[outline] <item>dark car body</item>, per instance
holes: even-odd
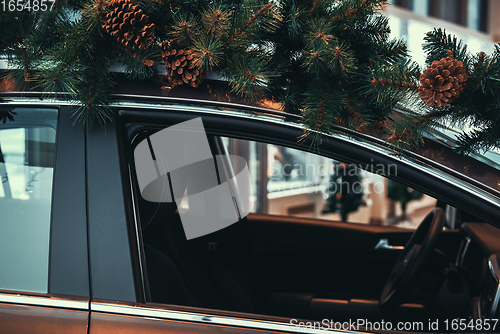
[[[321,329],[311,324],[319,319],[349,319],[368,315],[379,318],[377,298],[398,256],[398,250],[376,248],[384,238],[392,245],[404,246],[414,231],[392,226],[363,225],[313,219],[252,213],[245,218],[249,229],[244,240],[251,243],[252,279],[261,306],[255,312],[154,302],[148,281],[147,255],[141,223],[140,194],[137,190],[134,160],[134,138],[142,133],[151,133],[200,116],[209,138],[226,137],[273,144],[305,151],[310,151],[309,144],[296,141],[303,131],[295,116],[262,108],[192,99],[121,95],[121,101],[113,106],[113,122],[103,127],[86,128],[73,122],[71,115],[74,106],[67,102],[30,96],[20,97],[10,93],[2,93],[3,102],[0,107],[17,112],[14,121],[0,124],[0,131],[18,127],[31,128],[30,117],[23,118],[23,113],[43,115],[49,111],[56,115],[57,123],[51,165],[53,169],[48,242],[46,289],[40,292],[5,289],[0,278],[0,332],[5,333],[248,333],[256,331],[263,333],[321,333]],[[441,301],[434,304],[466,319],[498,319],[499,275],[496,254],[500,254],[500,191],[417,154],[394,151],[379,139],[346,131],[325,136],[316,154],[343,162],[364,165],[372,164],[397,165],[399,171],[392,178],[437,199],[440,205],[451,206],[463,213],[463,227],[442,231],[437,248],[450,258],[469,286],[467,310],[453,312],[453,306]],[[401,319],[428,319],[424,305],[414,303],[403,306]],[[17,205],[3,204],[0,197],[0,225],[15,225]],[[378,332],[365,326],[348,326],[343,328],[322,328],[342,332]],[[489,179],[500,176],[498,170],[484,165],[482,174],[488,174]],[[23,260],[23,250],[17,249],[7,257]],[[22,229],[18,237],[31,232]],[[5,268],[0,267],[0,277],[5,274]]]

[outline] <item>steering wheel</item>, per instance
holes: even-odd
[[[384,287],[379,302],[379,307],[383,313],[393,310],[403,303],[414,281],[420,272],[428,256],[434,248],[438,238],[443,228],[445,214],[441,208],[436,208],[426,216],[420,225],[408,241],[392,270]]]

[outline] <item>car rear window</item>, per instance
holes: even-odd
[[[23,109],[16,109],[8,111],[0,110],[3,113],[9,113],[10,117],[5,118],[5,123],[0,122],[0,175],[2,182],[0,189],[0,289],[43,293],[47,293],[48,278],[49,240],[53,173],[54,169],[54,152],[56,133],[57,110]]]

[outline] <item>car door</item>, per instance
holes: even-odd
[[[279,322],[273,317],[256,317],[255,315],[210,309],[151,303],[144,261],[145,260],[137,209],[134,202],[138,199],[132,193],[131,155],[129,151],[127,127],[134,128],[138,123],[130,121],[123,115],[105,129],[99,128],[88,129],[86,135],[87,169],[88,179],[87,190],[88,198],[90,274],[92,293],[90,325],[90,333],[192,333],[253,333],[256,329],[263,333],[273,333],[277,331],[308,332],[283,321]],[[136,121],[143,121],[142,117]]]
[[[138,184],[133,142],[137,139],[152,151],[148,159],[154,160],[154,144],[147,143],[147,139],[153,134],[180,123],[201,117],[208,138],[229,137],[270,143],[287,147],[300,148],[295,139],[302,133],[298,125],[287,125],[273,118],[261,118],[238,113],[225,112],[192,106],[183,108],[174,105],[138,109],[124,106],[116,117],[116,122],[105,129],[92,129],[87,132],[87,171],[94,179],[88,183],[89,203],[89,223],[91,274],[93,290],[91,332],[97,333],[117,327],[124,332],[145,332],[152,329],[158,332],[202,331],[207,332],[237,332],[250,330],[300,332],[305,329],[293,325],[291,317],[279,318],[273,315],[234,312],[214,307],[201,307],[172,303],[153,303],[144,245],[140,202],[142,194]],[[278,254],[291,245],[295,252],[311,253],[302,231],[305,226],[312,226],[313,237],[322,238],[318,250],[324,245],[330,249],[322,254],[323,259],[340,261],[350,249],[341,250],[348,235],[359,248],[354,256],[359,259],[385,258],[388,264],[396,257],[396,251],[375,249],[379,241],[387,238],[397,246],[403,244],[411,233],[407,230],[368,225],[360,226],[341,222],[333,223],[294,217],[283,218],[248,214],[246,221],[254,224],[252,233],[253,251],[259,266],[271,267],[273,261],[264,257],[262,250],[266,244],[267,233],[274,240],[272,252]],[[371,161],[388,165],[398,159],[342,137],[331,137],[329,142],[323,144],[321,154],[331,159],[342,160],[351,163]],[[445,197],[453,204],[459,203],[460,194],[454,193],[455,188],[443,181],[437,182],[435,177],[424,174],[410,164],[402,164],[396,179],[405,180],[408,185]],[[296,231],[287,235],[279,235],[277,225],[292,227]],[[182,141],[174,137],[164,147],[174,146]],[[176,290],[176,283],[167,279],[165,287]],[[287,269],[291,275],[301,276],[291,269],[297,269],[298,264]],[[218,247],[216,242],[208,244],[209,249]],[[360,265],[356,260],[348,263],[354,267]],[[338,243],[331,244],[329,237],[333,237]],[[475,200],[471,199],[468,204],[476,205]],[[255,271],[263,275],[262,267]],[[101,163],[104,159],[108,162],[105,167]],[[316,261],[314,253],[309,259]],[[178,202],[179,210],[184,204]],[[306,267],[303,271],[314,270]],[[341,284],[332,284],[337,288]],[[373,254],[372,258],[365,254]]]
[[[89,290],[85,199],[85,157],[83,128],[73,128],[69,108],[46,104],[18,104],[10,102],[1,106],[2,117],[8,112],[11,116],[0,124],[0,172],[2,179],[0,191],[0,320],[2,333],[87,333],[89,312]]]

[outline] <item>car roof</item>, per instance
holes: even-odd
[[[195,89],[191,87],[179,86],[167,91],[161,89],[157,83],[152,82],[148,83],[129,80],[123,75],[119,75],[113,106],[119,109],[129,109],[184,110],[195,109],[199,112],[231,115],[239,117],[247,117],[258,118],[266,122],[272,122],[295,127],[301,127],[301,116],[284,112],[279,109],[280,105],[269,99],[263,99],[251,101],[246,100],[231,93],[227,82],[218,80],[206,80],[205,84]],[[453,151],[454,140],[449,133],[434,131],[427,136],[424,146],[409,150],[397,149],[385,141],[383,129],[372,129],[367,132],[363,133],[335,125],[333,136],[345,136],[355,140],[375,146],[386,151],[386,153],[406,158],[462,180],[495,196],[500,198],[500,155],[492,151],[485,155],[463,156]],[[12,87],[0,87],[0,102],[8,102],[11,107],[33,106],[46,107],[73,103],[64,100],[65,93],[50,94],[34,90],[20,92],[12,91]],[[405,111],[397,108],[393,114],[401,113]]]

